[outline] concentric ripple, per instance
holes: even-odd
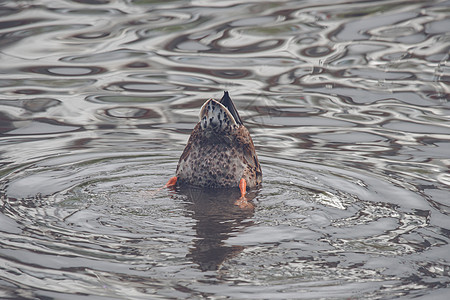
[[[208,284],[194,278],[201,276],[199,272],[220,270],[214,284],[224,287],[237,280],[246,283],[225,293],[230,296],[251,291],[250,286],[271,279],[263,292],[268,293],[282,286],[285,293],[292,293],[301,288],[325,298],[332,286],[367,285],[373,293],[387,284],[396,289],[410,284],[408,274],[420,272],[428,276],[433,264],[433,278],[444,276],[438,270],[446,267],[424,259],[432,249],[446,244],[434,234],[440,227],[430,226],[430,211],[414,202],[407,206],[396,206],[397,198],[421,198],[418,194],[389,179],[352,168],[340,169],[323,165],[261,156],[264,175],[264,186],[248,195],[256,205],[256,211],[243,211],[233,205],[232,196],[238,198],[238,190],[226,201],[222,193],[198,191],[170,191],[160,188],[176,167],[176,152],[159,152],[133,153],[90,153],[61,156],[45,159],[12,171],[3,179],[2,216],[7,221],[1,232],[3,253],[3,271],[10,275],[1,279],[15,287],[9,291],[21,291],[21,285],[41,290],[37,295],[76,294],[123,297],[131,292],[137,297],[144,297],[149,289],[158,289],[163,295],[176,296],[179,284],[197,290],[208,289]],[[344,288],[338,297],[349,297],[354,292]],[[429,285],[433,283],[417,280],[414,284]],[[127,289],[121,288],[123,280],[129,281]],[[398,268],[406,259],[408,267]],[[316,286],[313,281],[320,281],[327,284]],[[428,269],[423,271],[423,265],[429,263]],[[176,284],[172,280],[175,273],[177,278]],[[41,193],[32,195],[38,189]]]

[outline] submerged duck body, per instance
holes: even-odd
[[[247,187],[255,187],[261,184],[262,178],[261,169],[250,133],[244,125],[229,95],[226,91],[220,101],[210,99],[205,102],[200,111],[200,120],[195,127],[179,160],[176,173],[175,183],[208,188],[223,188],[240,187],[243,196]]]

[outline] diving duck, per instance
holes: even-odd
[[[228,188],[239,187],[241,194],[241,200],[245,199],[246,189],[255,187],[261,184],[262,178],[261,169],[250,133],[244,125],[228,92],[224,92],[223,98],[219,101],[212,99],[207,100],[200,109],[199,121],[195,127],[179,160],[175,176],[170,179],[166,186],[181,185],[187,185],[205,188]],[[236,204],[241,206],[242,202]]]

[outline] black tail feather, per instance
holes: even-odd
[[[236,108],[229,95],[228,91],[224,91],[224,94],[221,100],[220,99],[220,103],[226,107],[231,114],[235,120],[237,124],[242,125],[243,125],[243,123],[238,113]]]

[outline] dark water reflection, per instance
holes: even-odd
[[[175,1],[2,1],[0,12],[0,298],[10,299],[153,298],[344,298],[383,299],[392,298],[447,299],[450,292],[449,217],[450,90],[448,1],[285,1],[277,2],[257,1],[195,2]],[[220,98],[224,90],[229,90],[243,119],[252,134],[263,169],[263,186],[249,195],[256,210],[241,210],[232,204],[239,191],[157,190],[173,175],[180,154],[197,118],[199,107],[210,97]]]
[[[241,209],[233,203],[241,196],[239,190],[232,191],[226,190],[227,191],[202,190],[194,188],[184,188],[177,193],[185,196],[187,215],[198,222],[192,227],[196,231],[194,243],[190,248],[189,256],[203,271],[216,270],[223,265],[222,263],[244,250],[242,246],[227,245],[226,241],[229,237],[237,234],[247,227],[253,224],[252,218],[254,214],[253,209]],[[255,194],[251,193],[247,195],[248,202],[255,198]]]

